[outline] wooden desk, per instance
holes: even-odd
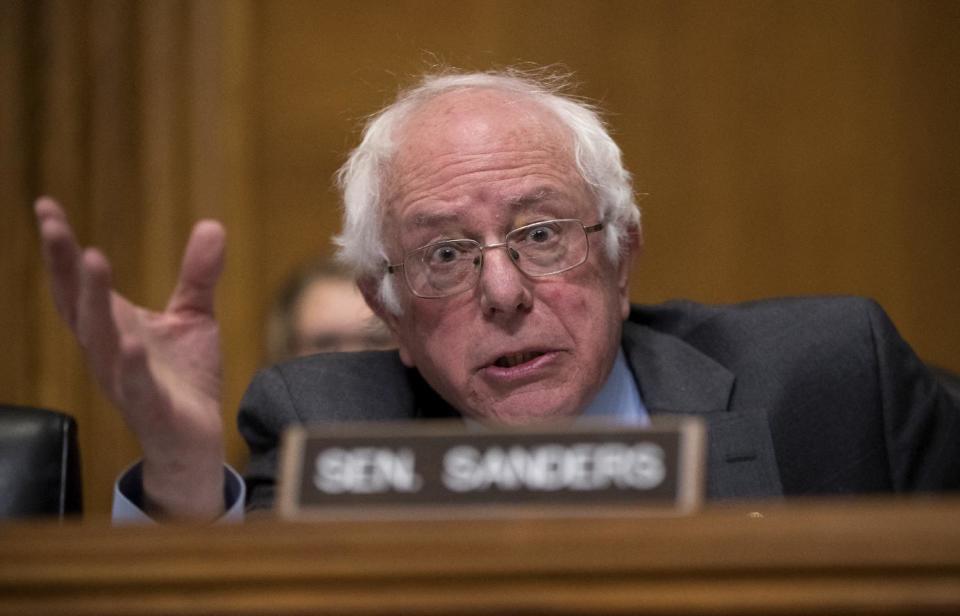
[[[264,519],[237,526],[111,528],[102,524],[66,525],[0,524],[0,613],[21,615],[206,614],[675,614],[960,614],[960,500],[945,500],[881,501],[870,500],[715,507],[693,517],[666,519],[583,519],[289,524]]]

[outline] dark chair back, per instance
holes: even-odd
[[[53,411],[22,406],[0,405],[0,518],[15,518],[77,514],[82,513],[82,492],[76,421],[68,415]]]

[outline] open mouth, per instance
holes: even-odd
[[[533,360],[545,354],[543,351],[528,351],[501,356],[495,361],[493,365],[500,368],[512,368]]]

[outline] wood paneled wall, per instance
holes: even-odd
[[[200,217],[218,217],[228,226],[232,248],[219,298],[228,369],[227,408],[235,408],[245,382],[258,364],[258,304],[250,298],[267,294],[256,278],[244,273],[261,252],[245,250],[256,230],[251,184],[249,81],[250,5],[242,2],[140,2],[101,0],[64,2],[13,2],[3,4],[3,100],[12,104],[3,114],[4,218],[14,223],[2,227],[5,296],[0,315],[12,348],[0,358],[0,398],[7,402],[47,406],[73,413],[79,420],[87,510],[101,514],[109,509],[112,476],[138,456],[137,446],[116,414],[91,383],[67,328],[58,321],[48,295],[31,213],[32,198],[46,193],[62,199],[82,242],[101,247],[112,260],[116,286],[136,302],[162,308],[177,276],[181,251],[193,222]],[[230,443],[230,457],[241,461],[244,449],[234,433]]]
[[[358,122],[388,99],[398,85],[436,61],[472,69],[523,62],[560,63],[575,72],[582,93],[601,102],[643,194],[646,247],[633,276],[633,297],[640,302],[679,297],[725,302],[783,294],[856,293],[879,298],[922,357],[960,371],[960,202],[960,36],[960,4],[949,1],[778,2],[494,1],[212,1],[12,0],[0,4],[0,141],[2,193],[0,322],[6,347],[0,358],[0,400],[66,409],[80,420],[88,511],[105,512],[113,475],[136,455],[136,446],[91,384],[65,328],[57,321],[46,293],[29,204],[40,193],[63,199],[83,241],[100,246],[112,257],[118,286],[136,301],[162,307],[176,275],[180,251],[193,220],[211,215],[225,221],[229,236],[228,265],[219,298],[226,362],[225,414],[232,426],[233,410],[262,353],[262,324],[269,298],[292,266],[317,253],[330,253],[329,236],[338,229],[338,205],[329,179],[356,138]],[[242,464],[243,445],[231,434],[230,457]]]

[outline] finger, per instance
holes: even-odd
[[[81,258],[80,286],[77,307],[77,337],[86,354],[95,376],[102,387],[108,392],[114,392],[115,372],[119,358],[119,334],[111,302],[111,272],[109,262],[98,250],[90,248],[84,251]]]
[[[80,250],[63,209],[53,199],[42,197],[35,202],[35,213],[40,232],[42,251],[45,264],[50,276],[51,291],[57,311],[70,327],[75,330],[79,284]]]
[[[215,286],[223,269],[226,237],[224,228],[219,222],[212,220],[205,220],[197,223],[194,227],[185,250],[177,286],[168,303],[167,310],[172,312],[189,311],[213,315]]]

